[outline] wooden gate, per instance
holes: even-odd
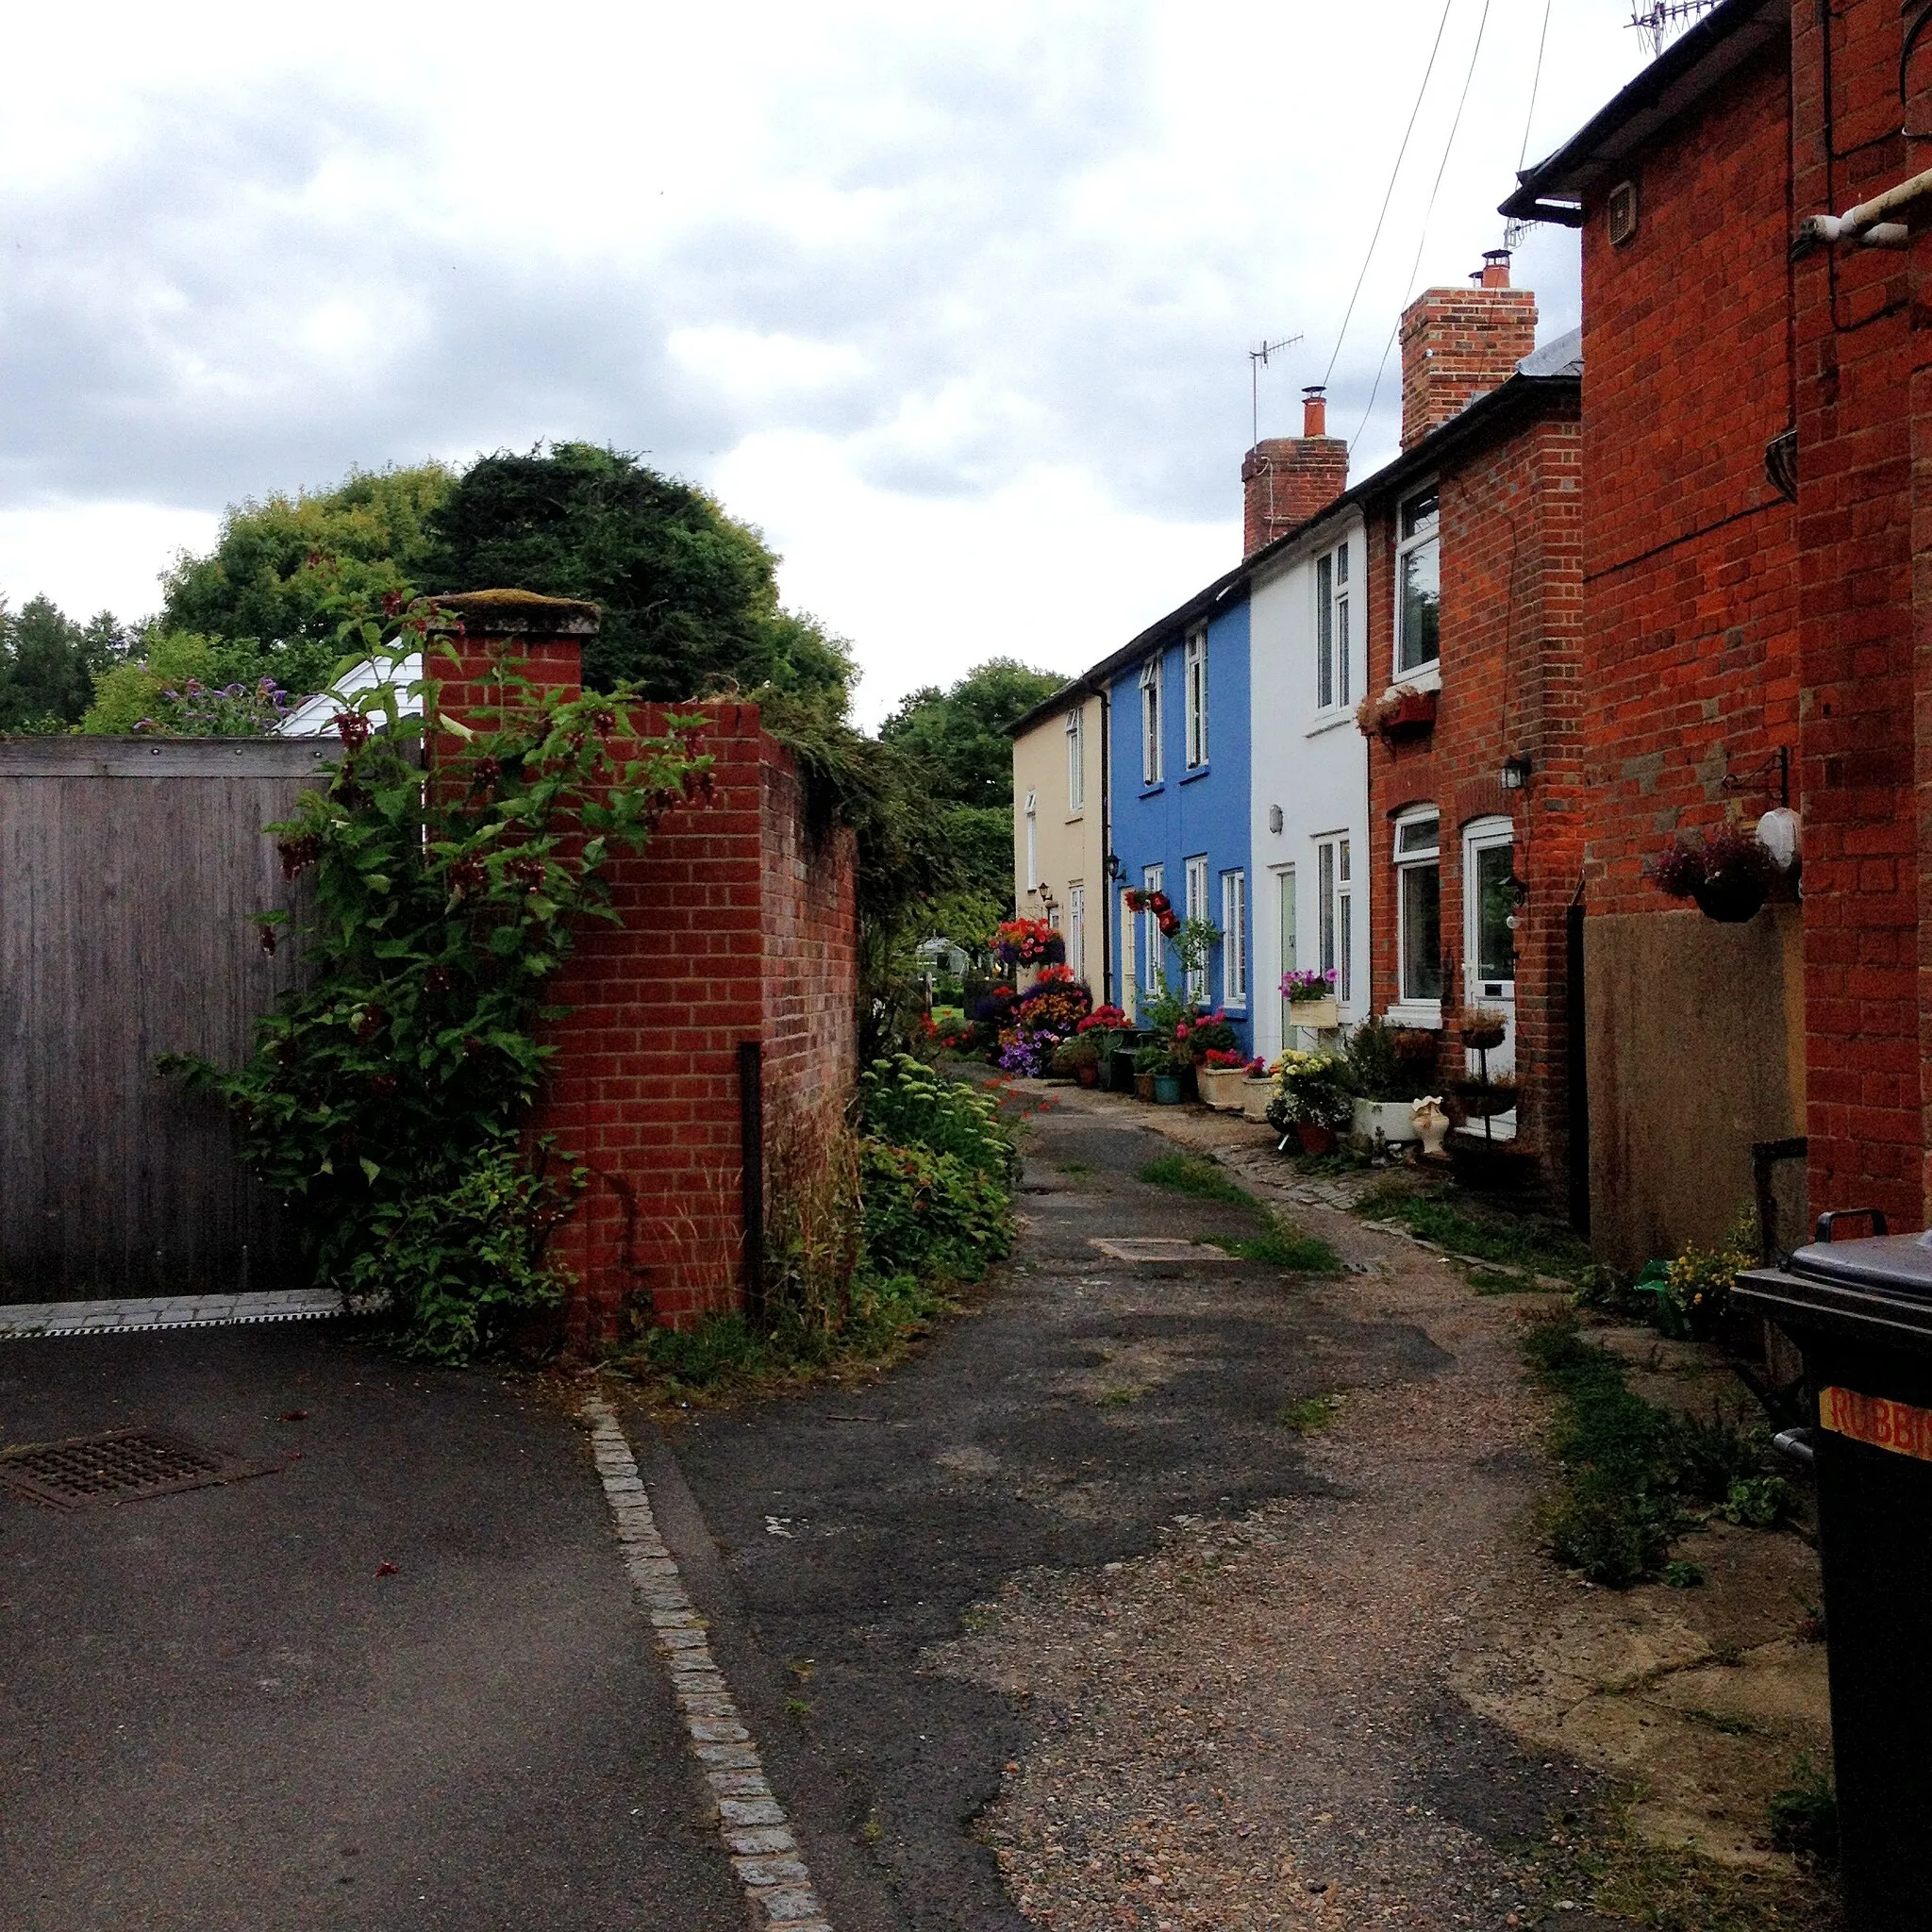
[[[289,815],[303,787],[317,783],[339,748],[335,741],[0,740],[0,1302],[298,1286],[294,1253],[277,1204],[239,1167],[223,1110],[156,1073],[157,1055],[184,1050],[233,1067],[248,1053],[254,1022],[295,976],[292,948],[265,954],[251,924],[257,914],[294,904],[265,824]]]

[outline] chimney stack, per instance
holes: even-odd
[[[1538,310],[1533,291],[1510,288],[1508,249],[1486,251],[1481,269],[1472,275],[1473,288],[1429,288],[1403,314],[1400,328],[1403,383],[1402,448],[1409,448],[1483,394],[1501,386],[1534,349]]]
[[[1325,389],[1318,384],[1304,390],[1304,425],[1301,439],[1265,439],[1247,453],[1241,469],[1244,491],[1244,556],[1250,556],[1324,509],[1347,488],[1348,444],[1325,432]]]

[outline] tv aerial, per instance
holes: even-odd
[[[1273,356],[1302,341],[1305,338],[1300,332],[1290,337],[1273,341],[1264,341],[1248,351],[1251,364],[1251,445],[1258,443],[1258,375],[1261,368],[1268,366]]]

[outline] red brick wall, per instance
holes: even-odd
[[[1560,1189],[1568,1160],[1565,998],[1565,917],[1580,864],[1580,692],[1577,660],[1581,595],[1580,435],[1574,397],[1546,395],[1533,412],[1499,425],[1494,438],[1457,455],[1440,477],[1441,689],[1434,732],[1411,745],[1370,741],[1370,885],[1373,1000],[1378,1011],[1398,998],[1398,931],[1391,820],[1409,806],[1433,802],[1441,811],[1442,936],[1454,970],[1445,974],[1443,1008],[1451,1022],[1460,1004],[1465,946],[1461,833],[1476,818],[1507,814],[1513,819],[1515,871],[1530,891],[1518,916],[1516,1000],[1520,1142],[1538,1156],[1548,1185]],[[1393,505],[1371,517],[1370,688],[1378,691],[1392,681]],[[1506,792],[1497,776],[1506,757],[1528,756],[1533,771],[1526,790]],[[1460,1073],[1462,1055],[1451,1045],[1443,1071]]]
[[[1912,332],[1913,258],[1905,252],[1846,247],[1816,252],[1792,272],[1800,491],[1799,654],[1805,700],[1798,734],[1805,804],[1805,936],[1810,1197],[1813,1210],[1875,1203],[1907,1228],[1924,1224],[1925,1150],[1919,832],[1915,778],[1913,566],[1914,363]],[[1932,163],[1932,143],[1904,142],[1898,126],[1924,127],[1932,89],[1902,113],[1896,91],[1901,25],[1897,8],[1859,0],[1832,16],[1832,153],[1827,153],[1822,30],[1813,8],[1792,9],[1793,213],[1836,211]]]
[[[572,1010],[544,1030],[558,1052],[531,1125],[590,1169],[591,1186],[576,1214],[557,1234],[557,1251],[578,1278],[565,1322],[573,1347],[608,1341],[626,1319],[688,1326],[706,1313],[741,1305],[742,1174],[738,1044],[757,1040],[764,1050],[766,1151],[791,1148],[813,1126],[833,1124],[850,1098],[856,1056],[856,920],[850,833],[814,838],[804,824],[803,792],[792,758],[761,729],[756,706],[696,704],[675,710],[704,719],[700,748],[713,758],[711,796],[669,812],[641,854],[617,854],[606,873],[621,924],[588,923],[555,987],[555,1001]],[[576,640],[517,640],[514,646],[537,682],[575,688],[579,675]],[[488,640],[465,640],[463,670],[442,687],[441,708],[459,718],[486,702]],[[657,735],[673,707],[640,708],[644,735]]]
[[[1638,170],[1638,234],[1619,247],[1607,242],[1601,192],[1588,202],[1583,234],[1584,466],[1586,483],[1584,678],[1587,908],[1591,915],[1671,909],[1646,880],[1644,866],[1679,831],[1764,810],[1775,796],[1724,792],[1725,775],[1746,774],[1797,740],[1796,514],[1765,479],[1764,445],[1790,424],[1792,386],[1788,334],[1786,86],[1784,59],[1773,52],[1729,81],[1703,115],[1652,146]]]

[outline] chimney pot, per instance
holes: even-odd
[[[1510,272],[1511,251],[1506,248],[1485,251],[1479,284],[1484,288],[1510,288]]]
[[[1326,436],[1325,420],[1325,386],[1314,385],[1304,388],[1304,439],[1323,438]]]

